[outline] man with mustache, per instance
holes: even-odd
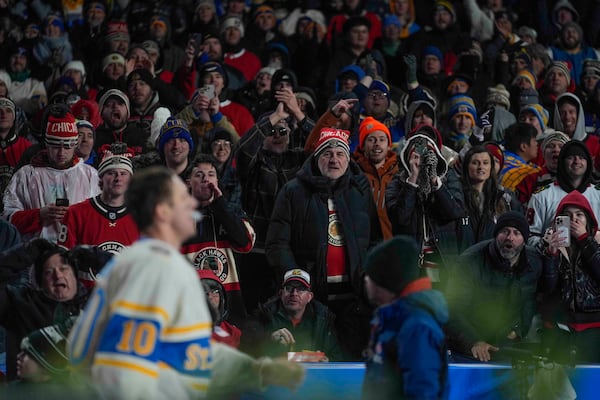
[[[249,354],[256,352],[259,356],[262,352],[274,357],[281,356],[287,356],[287,352],[308,350],[313,351],[322,351],[327,360],[334,361],[343,361],[343,356],[339,347],[334,325],[335,316],[326,306],[313,297],[310,274],[302,269],[296,268],[288,271],[284,274],[283,282],[277,294],[263,304],[259,305],[253,316],[256,320],[254,324],[250,324],[244,332],[248,349]]]
[[[525,245],[529,234],[529,227],[525,218],[521,213],[511,211],[503,214],[498,219],[494,233],[494,238],[480,242],[465,250],[455,267],[451,272],[446,294],[451,316],[448,326],[449,347],[455,360],[473,359],[485,362],[495,359],[494,353],[506,345],[512,346],[527,336],[535,310],[535,295],[538,281],[546,264],[552,262],[550,257],[542,256],[535,248]]]

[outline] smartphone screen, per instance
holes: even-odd
[[[204,85],[198,89],[200,94],[201,94],[211,99],[215,97],[215,86],[212,84],[206,84]]]
[[[62,207],[67,207],[69,206],[69,202],[68,198],[57,198],[54,205]]]
[[[556,217],[555,225],[557,233],[558,232],[560,240],[560,247],[570,247],[570,217],[568,216],[560,215]]]

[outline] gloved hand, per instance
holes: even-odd
[[[418,82],[417,79],[417,63],[416,56],[412,54],[408,54],[403,56],[403,58],[404,62],[407,67],[407,83],[414,83]]]
[[[278,359],[262,358],[258,360],[260,377],[264,385],[271,385],[287,387],[292,390],[296,390],[303,382],[305,375],[305,371],[301,364],[288,361],[284,359]]]

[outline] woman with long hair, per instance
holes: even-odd
[[[492,238],[497,219],[503,213],[511,210],[522,211],[522,207],[514,195],[501,187],[498,183],[495,157],[484,144],[473,147],[466,153],[462,162],[462,174],[461,178],[465,213],[465,217],[461,219],[457,227],[458,244],[460,252],[480,241]]]

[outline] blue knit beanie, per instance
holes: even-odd
[[[188,142],[191,152],[194,148],[194,143],[190,132],[185,121],[177,119],[173,117],[169,117],[162,127],[160,133],[157,147],[160,154],[163,154],[165,144],[171,139],[180,138],[184,139]]]

